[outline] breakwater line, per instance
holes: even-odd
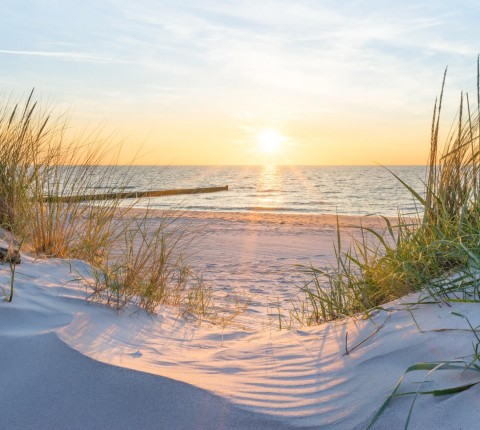
[[[168,196],[186,194],[214,193],[215,192],[228,191],[228,185],[224,186],[216,187],[190,188],[146,191],[124,192],[102,193],[82,195],[48,195],[44,197],[44,202],[75,202],[88,201],[109,200],[156,197]]]

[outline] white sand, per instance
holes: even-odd
[[[17,270],[15,297],[12,303],[0,302],[0,429],[57,428],[255,429],[308,427],[327,429],[363,428],[388,395],[408,367],[418,362],[452,359],[472,355],[474,337],[464,319],[451,315],[452,310],[467,315],[474,326],[480,324],[479,304],[459,304],[451,307],[423,304],[412,311],[422,332],[417,327],[411,315],[401,303],[416,299],[411,297],[392,303],[369,320],[349,320],[298,330],[278,331],[273,319],[261,314],[272,306],[266,289],[280,289],[281,301],[295,290],[292,282],[301,282],[290,264],[305,261],[323,262],[330,252],[335,229],[325,219],[259,218],[250,223],[244,216],[194,214],[194,224],[213,218],[200,242],[194,264],[198,270],[204,269],[208,280],[218,287],[224,285],[256,295],[251,309],[242,323],[224,327],[180,321],[174,309],[160,309],[157,317],[128,311],[120,313],[84,300],[85,290],[75,282],[71,267],[83,268],[79,261],[36,260],[26,257]],[[475,429],[480,419],[478,404],[480,388],[476,386],[464,392],[446,397],[419,396],[414,409],[410,429]],[[406,396],[392,403],[375,428],[402,429],[412,397]],[[479,380],[474,372],[438,372],[427,379],[425,390]],[[415,390],[426,374],[419,372],[406,380],[405,391]],[[6,288],[9,278],[8,265],[1,265],[0,282]],[[349,355],[345,355],[345,339],[347,332]],[[373,336],[369,337],[384,321],[383,327]],[[366,339],[359,347],[353,346]]]

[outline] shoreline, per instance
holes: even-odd
[[[207,220],[233,222],[250,224],[279,225],[287,224],[312,228],[336,228],[337,224],[337,217],[340,228],[358,228],[361,226],[369,228],[380,228],[386,226],[384,218],[379,215],[355,215],[313,214],[276,213],[266,212],[245,212],[223,211],[201,211],[174,209],[175,210],[166,210],[151,208],[134,207],[130,210],[132,215],[144,215],[147,211],[152,214],[164,215],[168,217],[198,220]],[[397,217],[384,217],[391,221],[396,222]]]

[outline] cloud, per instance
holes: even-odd
[[[49,18],[49,10],[39,9],[40,17],[32,16],[8,22],[20,22],[23,28],[7,27],[4,33],[1,55],[57,59],[65,62],[62,71],[57,67],[49,74],[57,80],[60,73],[69,92],[74,81],[78,92],[105,91],[133,101],[151,111],[167,109],[167,102],[172,104],[171,109],[220,111],[238,117],[256,111],[263,117],[289,117],[330,113],[366,112],[390,114],[394,112],[421,113],[430,109],[431,101],[437,93],[444,67],[448,64],[456,68],[448,82],[461,86],[473,69],[469,67],[476,54],[474,41],[480,39],[480,31],[474,20],[479,10],[474,1],[459,8],[452,2],[419,1],[412,4],[403,1],[375,2],[368,0],[351,1],[275,0],[264,2],[249,0],[226,2],[222,0],[202,0],[191,2],[140,0],[136,2],[121,0],[99,2],[86,0],[81,4],[57,4],[56,19]],[[21,64],[12,64],[13,75],[27,73]],[[35,72],[48,76],[49,68],[43,64]],[[86,68],[66,63],[90,63]],[[17,16],[23,16],[18,6]]]
[[[55,58],[67,61],[101,63],[112,63],[127,64],[129,61],[117,59],[102,55],[89,53],[73,52],[42,51],[13,50],[0,49],[0,54],[9,55]]]
[[[123,5],[125,17],[138,28],[137,41],[145,48],[142,54],[163,64],[173,62],[187,72],[183,74],[196,85],[217,87],[213,97],[233,110],[235,105],[244,111],[253,108],[273,113],[278,111],[303,112],[335,111],[368,107],[372,112],[406,109],[416,111],[430,102],[436,92],[445,64],[454,63],[463,67],[475,54],[472,33],[480,36],[480,32],[472,28],[469,34],[461,34],[459,22],[469,23],[470,10],[460,11],[448,4],[438,6],[435,2],[425,1],[409,6],[402,2],[389,2],[388,7],[366,1],[350,2],[275,1],[269,2],[256,2],[249,0],[234,2],[207,0],[187,6],[170,1],[151,8]],[[161,52],[168,45],[173,51]]]

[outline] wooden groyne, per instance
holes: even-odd
[[[228,191],[228,185],[220,187],[207,187],[203,188],[181,189],[149,191],[108,193],[68,196],[44,196],[44,202],[77,202],[86,201],[109,200],[152,197],[172,196],[173,195],[189,194],[210,193],[224,191]]]

